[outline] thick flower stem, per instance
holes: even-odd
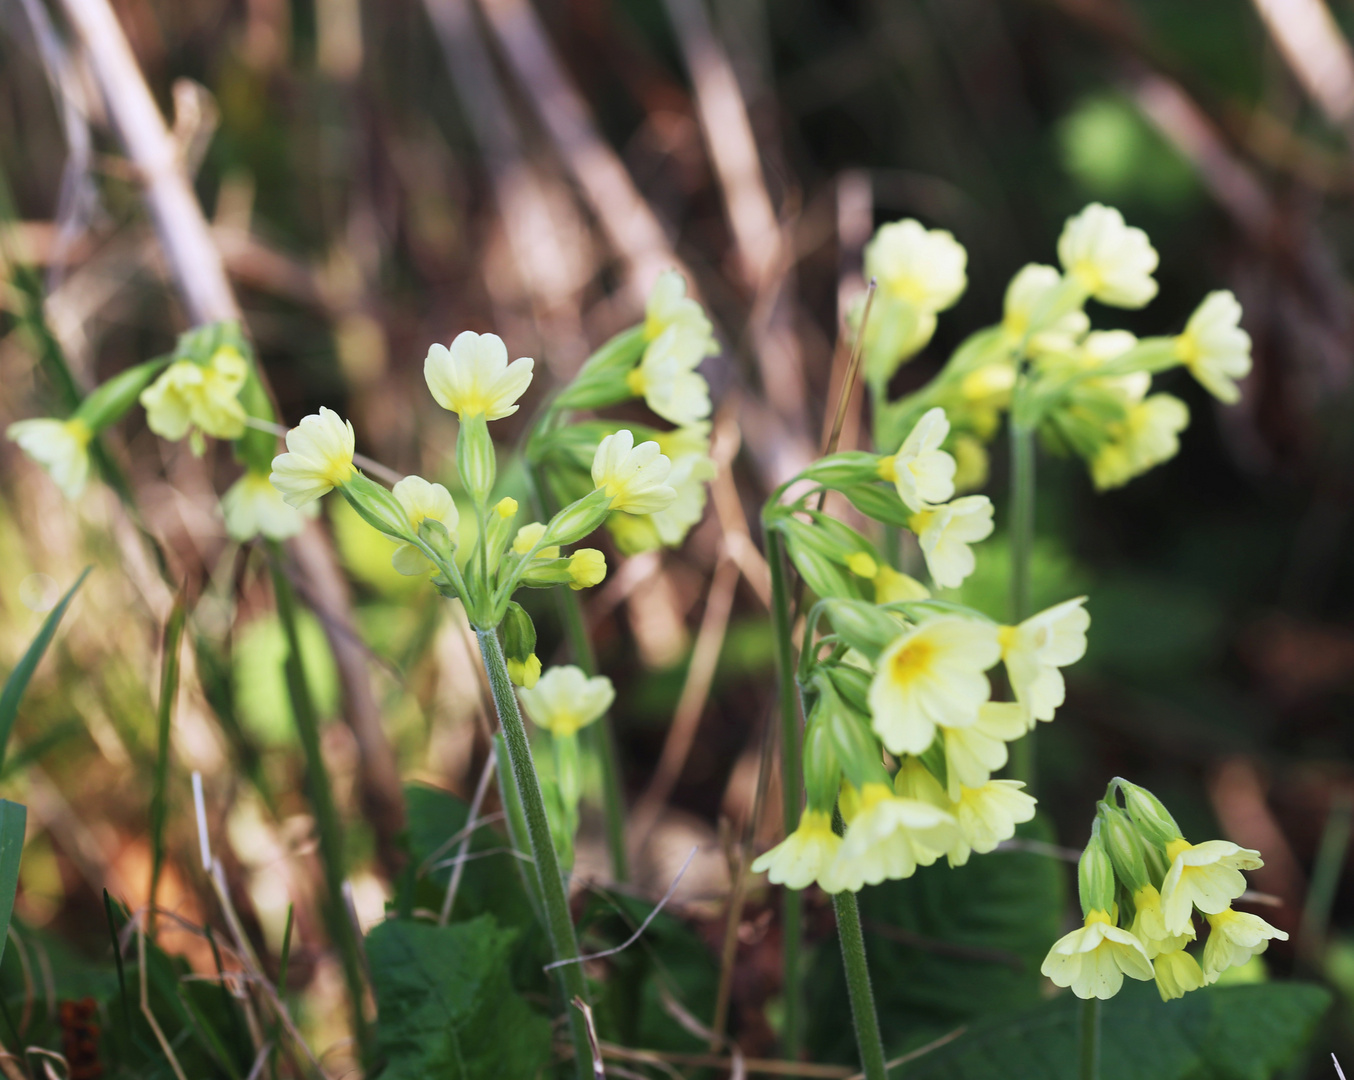
[[[1013,417],[1010,424],[1010,513],[1009,530],[1011,602],[1011,624],[1017,624],[1031,614],[1031,568],[1035,520],[1036,452],[1033,429],[1018,422]],[[1011,752],[1012,775],[1033,790],[1035,778],[1035,733],[1031,732],[1012,744]]]
[[[1084,1000],[1082,1007],[1080,1044],[1080,1080],[1099,1080],[1100,1072],[1100,1023],[1101,1003],[1099,999],[1093,997]]]
[[[364,1064],[372,1064],[372,1032],[363,1012],[365,993],[360,941],[344,901],[343,890],[346,876],[341,825],[321,750],[319,723],[304,670],[298,630],[296,604],[291,585],[282,568],[280,550],[276,543],[268,544],[277,613],[288,644],[285,673],[296,725],[306,762],[307,793],[315,815],[326,888],[323,909],[327,931],[339,954],[350,1001],[354,1037]]]
[[[856,895],[848,890],[833,895],[838,933],[847,980],[852,1013],[865,1080],[887,1080],[887,1071],[884,1052],[868,969],[863,936]]]
[[[484,665],[490,684],[516,786],[520,797],[555,961],[572,961],[557,968],[570,1023],[578,1080],[588,1080],[591,1074],[591,1053],[581,1012],[571,1004],[577,998],[587,1003],[588,996],[567,898],[525,729],[496,630],[476,629]]]
[[[772,610],[777,662],[784,831],[787,837],[798,827],[801,810],[801,763],[799,699],[795,683],[789,588],[780,534],[774,530],[765,530],[766,557],[771,570]],[[802,995],[800,960],[802,928],[802,896],[798,890],[786,888],[782,893],[783,904],[782,921],[784,985],[784,1025],[782,1038],[785,1058],[797,1061],[801,1047],[801,1017]]]

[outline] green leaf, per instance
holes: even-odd
[[[1039,996],[1044,982],[1038,970],[1049,948],[1059,935],[1066,883],[1063,867],[1053,858],[1023,852],[1001,851],[973,856],[967,866],[951,869],[943,862],[920,870],[912,878],[863,889],[859,899],[867,952],[886,1049],[894,1055],[975,1018],[1020,1007]],[[840,954],[834,942],[819,948],[810,980],[810,1043],[824,1056],[843,1061],[856,1060]],[[1019,830],[1022,835],[1047,841],[1048,827],[1038,820]]]
[[[3,955],[17,889],[26,822],[26,809],[24,805],[0,799],[0,959]]]
[[[180,592],[164,629],[160,691],[157,718],[157,753],[150,805],[152,872],[149,898],[153,909],[156,900],[164,856],[164,832],[168,811],[167,793],[170,749],[170,737],[174,703],[178,691],[180,663],[179,655],[186,614],[184,596]],[[150,926],[154,927],[155,914],[152,909]]]
[[[472,921],[443,926],[405,920],[390,920],[375,927],[365,940],[379,1012],[377,1051],[386,1062],[382,1080],[528,1080],[544,1067],[550,1056],[550,1023],[512,990],[506,968],[515,933],[499,929],[492,917],[484,916]]]
[[[1153,984],[1128,983],[1120,994],[1101,1006],[1101,1080],[1268,1080],[1294,1061],[1327,1007],[1331,996],[1321,987],[1298,983],[1274,983],[1208,988],[1167,1003],[1161,1002]],[[1029,1010],[977,1022],[964,1035],[909,1065],[908,1076],[916,1080],[1072,1080],[1077,1074],[1079,1029],[1082,1003],[1068,993]]]
[[[4,754],[17,714],[19,703],[36,668],[52,639],[58,625],[75,593],[93,568],[88,566],[70,589],[48,615],[41,629],[8,677],[0,694],[0,764],[3,763]]]

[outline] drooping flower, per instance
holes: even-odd
[[[709,416],[711,405],[708,382],[695,370],[706,357],[717,354],[720,349],[701,304],[686,295],[686,281],[678,271],[668,269],[658,277],[648,299],[643,333],[646,345],[639,363],[627,376],[627,385],[632,392],[643,397],[651,410],[671,422],[680,425],[692,424]]]
[[[1058,242],[1058,255],[1065,271],[1079,282],[1087,294],[1108,305],[1126,308],[1142,308],[1157,294],[1158,286],[1152,275],[1158,264],[1158,256],[1142,229],[1128,226],[1117,209],[1094,203],[1068,220]]]
[[[882,459],[880,463],[880,476],[894,484],[903,503],[914,512],[929,506],[946,502],[954,494],[955,459],[941,448],[951,428],[943,409],[937,407],[930,410],[920,418],[896,454]]]
[[[298,509],[319,498],[354,475],[353,455],[355,448],[355,436],[351,423],[343,420],[332,410],[321,406],[318,414],[308,415],[286,435],[287,452],[273,458],[270,481],[279,491],[288,504]]]
[[[952,809],[959,826],[959,839],[947,854],[951,866],[965,865],[972,851],[983,854],[993,851],[1000,843],[1014,836],[1016,825],[1031,820],[1035,815],[1036,800],[1022,790],[1026,786],[1022,780],[989,780],[978,787],[961,787]]]
[[[1086,915],[1083,927],[1069,933],[1054,944],[1041,966],[1041,972],[1058,986],[1069,987],[1079,999],[1110,999],[1121,990],[1124,975],[1143,981],[1153,980],[1154,974],[1152,964],[1138,938],[1116,926],[1110,914],[1103,910],[1092,910]]]
[[[967,727],[944,727],[943,734],[951,799],[958,797],[960,785],[972,788],[982,787],[990,778],[991,774],[1004,766],[1008,758],[1008,743],[1023,736],[1027,730],[1026,712],[1019,703],[986,701],[979,707],[977,722]]]
[[[1165,929],[1172,934],[1186,933],[1194,907],[1206,915],[1216,915],[1227,909],[1232,901],[1245,891],[1246,883],[1240,871],[1257,868],[1264,865],[1258,851],[1242,848],[1228,841],[1214,840],[1195,845],[1179,838],[1166,846],[1166,855],[1171,863],[1160,890]]]
[[[1236,911],[1229,906],[1220,912],[1206,915],[1211,930],[1203,948],[1203,973],[1206,982],[1212,984],[1226,968],[1244,965],[1254,956],[1264,952],[1270,940],[1288,941],[1288,934],[1274,927],[1258,916]]]
[[[1001,627],[999,634],[1003,660],[1016,698],[1026,709],[1032,727],[1035,720],[1051,721],[1065,697],[1065,682],[1060,669],[1081,659],[1086,649],[1086,632],[1091,620],[1084,608],[1085,596],[1061,603],[1037,614],[1012,627]]]
[[[1017,345],[1024,340],[1034,320],[1045,315],[1044,309],[1051,301],[1063,278],[1055,267],[1039,264],[1026,264],[1011,280],[1005,294],[1002,327],[1004,336],[1009,344]],[[1059,317],[1052,324],[1031,334],[1025,347],[1033,357],[1046,353],[1069,353],[1090,328],[1089,318],[1078,308]]]
[[[881,653],[868,695],[873,728],[891,753],[921,754],[932,744],[938,727],[965,727],[977,722],[980,707],[990,697],[990,685],[984,672],[995,664],[1000,654],[996,626],[980,620],[944,614],[926,621],[900,636]]]
[[[598,549],[582,548],[574,551],[570,557],[569,568],[570,578],[569,587],[575,591],[596,586],[605,579],[607,567],[604,554]]]
[[[837,857],[820,878],[820,883],[826,891],[858,890],[862,885],[910,877],[919,866],[930,865],[951,848],[958,834],[958,827],[952,815],[928,803],[895,795],[886,783],[866,783],[860,790],[858,808],[848,825]]]
[[[393,486],[392,493],[407,513],[411,528],[416,533],[421,522],[426,519],[442,522],[455,543],[459,514],[451,494],[442,484],[430,482],[419,476],[412,475],[403,478]],[[417,576],[431,569],[432,564],[419,548],[411,544],[401,544],[392,555],[392,565],[398,573],[408,576]]]
[[[464,419],[482,414],[486,420],[495,420],[514,414],[518,408],[517,402],[532,381],[534,362],[531,358],[518,358],[509,365],[506,346],[501,338],[491,333],[480,335],[468,330],[457,335],[449,347],[437,343],[430,346],[424,365],[425,380],[432,395],[439,405]]]
[[[258,535],[274,540],[284,540],[297,535],[303,530],[306,517],[314,517],[318,509],[318,505],[312,502],[299,511],[286,503],[278,490],[270,481],[269,474],[250,470],[240,477],[222,496],[220,506],[228,535],[234,540],[242,543]]]
[[[635,446],[633,433],[626,428],[603,438],[596,449],[591,472],[594,485],[611,497],[611,510],[634,514],[648,514],[666,509],[675,501],[677,494],[667,483],[672,463],[661,453],[658,443],[651,441]]]
[[[82,494],[88,478],[89,466],[88,446],[92,438],[92,431],[83,420],[76,418],[65,420],[41,418],[18,421],[10,424],[6,430],[7,437],[18,445],[24,454],[44,468],[57,486],[68,499],[74,500]]]
[[[539,658],[534,652],[522,659],[511,657],[506,658],[506,664],[509,676],[512,682],[521,689],[529,689],[535,687],[541,676],[542,666]]]
[[[518,693],[528,715],[537,726],[557,737],[571,735],[600,718],[610,708],[615,696],[613,685],[607,676],[588,677],[579,667],[571,665],[553,667],[540,676],[533,687],[520,689]]]
[[[821,880],[838,855],[842,841],[832,828],[831,816],[827,811],[810,809],[804,810],[797,828],[779,844],[762,855],[753,863],[751,868],[754,873],[767,872],[771,884],[781,884],[793,889],[802,889],[817,881]]]
[[[1182,997],[1188,992],[1199,989],[1205,984],[1205,976],[1194,956],[1182,949],[1159,953],[1153,963],[1155,980],[1162,1002]]]
[[[686,294],[686,280],[680,272],[669,268],[658,276],[646,301],[644,336],[646,341],[653,342],[674,327],[706,339],[706,348],[717,352],[717,344],[713,339],[713,329],[700,303]]]
[[[247,416],[239,397],[248,375],[248,362],[238,349],[228,345],[217,348],[205,365],[189,359],[177,360],[169,365],[151,385],[141,392],[140,401],[146,410],[148,427],[166,440],[177,441],[192,432],[194,437],[194,448],[200,452],[200,432],[220,439],[235,439],[244,434]]]
[[[886,564],[878,563],[872,576],[875,593],[875,603],[883,604],[928,599],[931,593],[924,585],[908,575],[895,570]]]
[[[1179,435],[1189,424],[1189,410],[1185,403],[1171,394],[1155,394],[1127,406],[1124,420],[1111,425],[1111,437],[1101,447],[1090,463],[1093,482],[1098,490],[1106,490],[1121,486],[1130,480],[1174,457],[1179,452]]]
[[[1192,315],[1183,333],[1175,339],[1176,355],[1192,374],[1214,397],[1227,404],[1235,404],[1240,398],[1240,391],[1235,381],[1245,377],[1251,370],[1251,337],[1239,326],[1242,310],[1234,294],[1225,289],[1209,294]]]
[[[930,573],[936,584],[942,587],[958,587],[975,568],[975,558],[968,546],[989,537],[993,529],[993,507],[989,498],[981,494],[961,497],[943,505],[919,511],[910,518],[909,527],[917,536]]]
[[[1155,958],[1159,953],[1176,951],[1183,948],[1194,936],[1193,927],[1189,925],[1187,933],[1171,933],[1166,929],[1159,891],[1149,883],[1133,893],[1135,913],[1130,930],[1142,943],[1149,958]]]
[[[866,275],[876,277],[881,292],[906,300],[924,312],[933,314],[947,309],[955,303],[966,287],[966,251],[947,230],[928,230],[916,220],[907,219],[882,225],[865,249],[864,260]]]

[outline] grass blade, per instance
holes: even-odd
[[[0,959],[4,951],[17,890],[21,858],[24,841],[27,811],[24,805],[0,799]]]
[[[152,866],[149,896],[149,933],[154,937],[156,913],[155,906],[164,858],[164,833],[167,816],[167,792],[172,714],[179,683],[180,647],[185,620],[184,596],[181,592],[166,623],[163,638],[163,654],[158,713],[158,743],[150,810]]]
[[[0,765],[3,764],[5,750],[17,715],[19,703],[37,666],[55,634],[56,629],[75,593],[93,568],[88,566],[70,589],[48,615],[36,637],[9,675],[0,694]]]

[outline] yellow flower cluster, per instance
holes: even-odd
[[[1079,886],[1085,924],[1054,943],[1041,969],[1057,986],[1070,987],[1079,998],[1109,998],[1119,992],[1124,975],[1144,981],[1154,979],[1163,1001],[1215,982],[1225,969],[1243,964],[1266,949],[1270,940],[1287,940],[1287,935],[1253,914],[1235,911],[1231,905],[1247,888],[1241,871],[1261,867],[1260,853],[1226,841],[1187,842],[1166,808],[1147,790],[1116,777],[1099,806],[1089,842],[1079,863]],[[1199,957],[1187,950],[1205,925],[1209,932]],[[1119,792],[1123,795],[1125,807],[1118,806]]]

